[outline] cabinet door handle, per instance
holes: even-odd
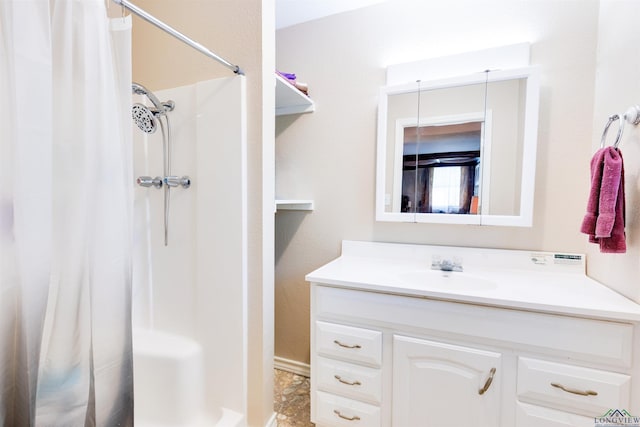
[[[343,378],[338,375],[334,375],[334,378],[338,381],[344,384],[353,386],[357,386],[361,385],[361,382],[357,381],[357,380],[352,382],[342,379]]]
[[[597,396],[598,393],[594,391],[590,390],[586,390],[584,391],[566,387],[560,384],[556,383],[551,383],[550,385],[554,387],[558,388],[566,392],[583,396]]]
[[[343,415],[339,410],[335,410],[334,408],[334,413],[339,417],[346,420],[351,421],[359,421],[360,419],[360,417],[356,415],[350,417]]]
[[[494,376],[496,372],[496,368],[494,366],[490,371],[489,376],[486,381],[483,387],[478,391],[479,395],[482,395],[488,390],[492,383]]]
[[[358,349],[362,347],[358,344],[352,345],[344,344],[337,340],[334,340],[334,343],[342,347],[347,348],[354,349]]]

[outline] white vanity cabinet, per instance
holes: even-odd
[[[432,246],[343,241],[342,256],[305,276],[311,284],[311,419],[319,427],[346,426],[386,427],[594,427],[597,419],[617,410],[640,418],[640,351],[632,351],[640,347],[640,306],[587,277],[582,255]],[[461,258],[465,272],[444,272],[431,269],[433,259]]]
[[[337,426],[452,427],[467,426],[487,427],[594,426],[594,417],[602,416],[610,409],[638,410],[631,401],[633,324],[452,302],[337,287],[320,283],[312,283],[312,382],[312,420],[320,427]]]

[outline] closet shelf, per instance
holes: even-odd
[[[314,203],[313,200],[307,200],[285,199],[276,199],[276,210],[288,210],[309,211],[313,211],[314,207]]]
[[[293,114],[308,113],[315,111],[315,104],[310,98],[301,92],[292,85],[286,81],[286,79],[276,74],[276,105],[275,112],[276,116]]]

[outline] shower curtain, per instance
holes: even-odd
[[[131,341],[131,270],[132,186],[130,110],[131,93],[130,20],[121,18],[108,21],[103,0],[0,0],[0,425],[7,427],[38,426],[133,426],[133,387]]]

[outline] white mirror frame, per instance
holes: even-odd
[[[529,227],[533,224],[533,209],[535,182],[536,156],[539,104],[539,72],[536,66],[516,69],[491,71],[487,79],[486,72],[452,78],[421,82],[419,90],[430,90],[489,82],[527,78],[523,136],[523,155],[519,215],[490,215],[483,212],[475,215],[385,212],[386,182],[386,160],[388,96],[418,91],[415,83],[381,87],[379,94],[377,148],[376,205],[376,221],[454,224],[464,224]],[[483,181],[485,175],[483,166]]]

